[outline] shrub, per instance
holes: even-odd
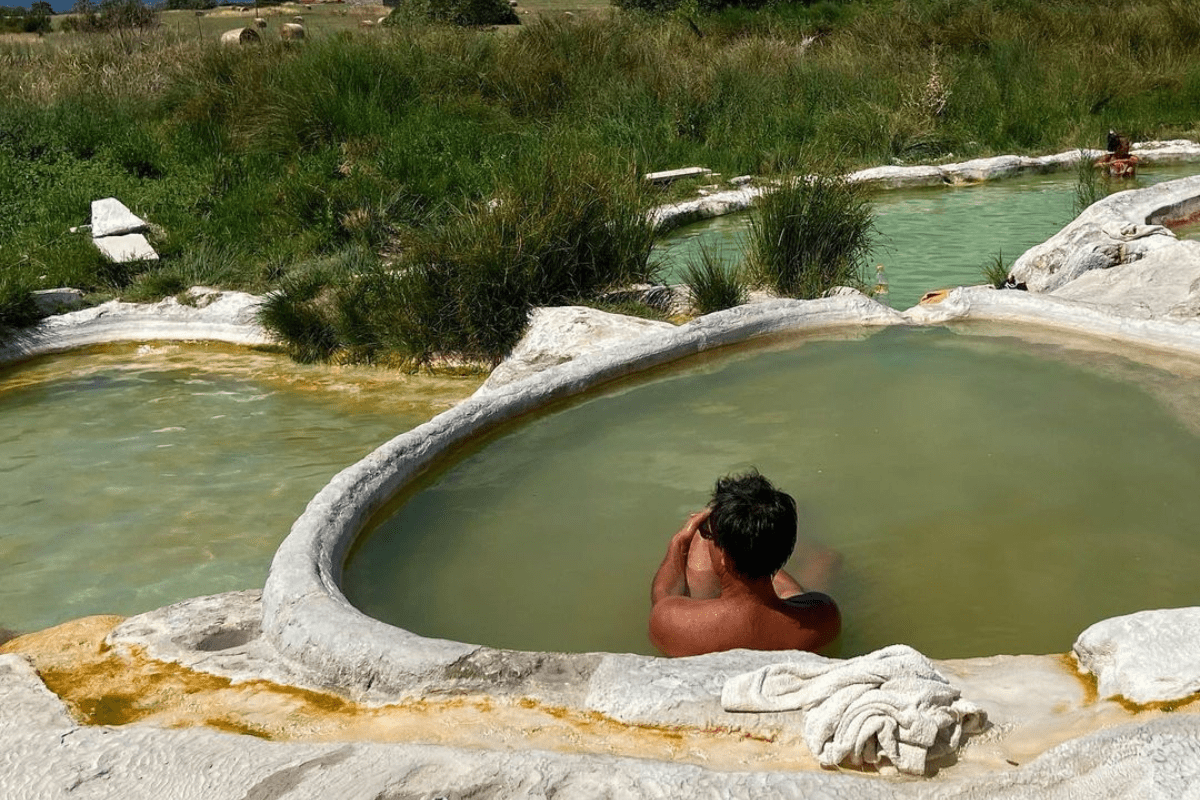
[[[259,310],[259,322],[286,345],[289,355],[301,363],[328,360],[338,348],[339,341],[328,309],[330,276],[318,270],[285,277],[279,283],[278,288],[267,296]]]
[[[831,288],[842,285],[860,288],[865,285],[863,268],[870,250],[874,229],[873,212],[860,186],[835,177],[817,175],[786,180],[759,200],[751,214],[749,260],[755,279],[780,295],[809,299],[822,296]]]
[[[406,19],[415,18],[467,27],[519,24],[520,20],[505,0],[400,0],[388,18],[387,24],[394,25],[403,24]]]
[[[5,274],[0,274],[0,342],[12,336],[20,329],[36,322],[41,316],[34,301],[30,288],[19,281]]]
[[[245,253],[240,247],[202,242],[188,248],[177,256],[166,258],[159,262],[151,262],[148,269],[134,278],[130,284],[122,293],[122,299],[133,302],[149,302],[180,293],[195,286],[224,287],[243,286],[250,289],[252,281],[244,273]]]
[[[730,267],[725,264],[720,254],[703,246],[698,258],[689,262],[685,268],[684,279],[688,286],[694,310],[699,314],[706,314],[734,307],[745,302],[748,294],[748,285],[739,267]]]
[[[533,306],[579,302],[600,296],[607,289],[651,279],[653,270],[648,263],[653,234],[636,181],[631,175],[616,177],[588,154],[562,146],[546,154],[531,155],[490,202],[474,204],[431,232],[411,235],[400,265],[363,270],[334,301],[330,327],[363,358],[372,358],[380,350],[395,351],[419,366],[440,355],[497,362],[518,342]],[[312,303],[316,295],[310,292],[305,302]],[[313,330],[311,320],[303,328]]]

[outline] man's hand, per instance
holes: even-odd
[[[668,596],[687,596],[686,572],[689,548],[701,524],[708,518],[711,510],[707,508],[691,515],[680,530],[673,535],[669,543],[665,557],[656,574],[652,586],[651,600],[653,604]]]

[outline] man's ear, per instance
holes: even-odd
[[[726,552],[720,547],[716,545],[715,541],[710,541],[711,546],[710,550],[714,567],[714,571],[720,574],[727,572]]]

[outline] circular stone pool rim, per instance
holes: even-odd
[[[578,705],[586,681],[602,654],[525,653],[421,636],[371,618],[354,607],[339,589],[343,562],[352,543],[375,512],[450,449],[507,420],[611,380],[697,353],[770,333],[813,331],[846,326],[930,325],[968,319],[1057,328],[1138,345],[1200,354],[1200,320],[1152,318],[1051,296],[964,286],[948,292],[942,300],[900,313],[849,289],[829,298],[808,301],[782,300],[739,307],[703,317],[667,332],[656,332],[562,364],[465,402],[389,442],[337,475],[310,503],[276,553],[263,593],[263,633],[283,655],[304,665],[321,684],[365,699],[410,698],[433,692],[462,690],[464,680],[498,691],[523,694],[564,705]],[[1094,206],[1089,219],[1103,219],[1107,223],[1144,225],[1200,196],[1200,178],[1188,178],[1137,191],[1115,194]],[[1086,235],[1072,236],[1071,249],[1089,246]],[[1178,248],[1187,245],[1164,233]]]

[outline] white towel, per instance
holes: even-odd
[[[967,700],[939,673],[925,656],[907,645],[893,645],[863,656],[846,660],[817,659],[773,665],[728,679],[722,690],[722,706],[728,711],[754,712],[803,710],[804,740],[822,766],[880,764],[884,759],[906,774],[924,775],[927,757],[937,757],[958,748],[968,735],[982,731],[987,721],[986,712]]]

